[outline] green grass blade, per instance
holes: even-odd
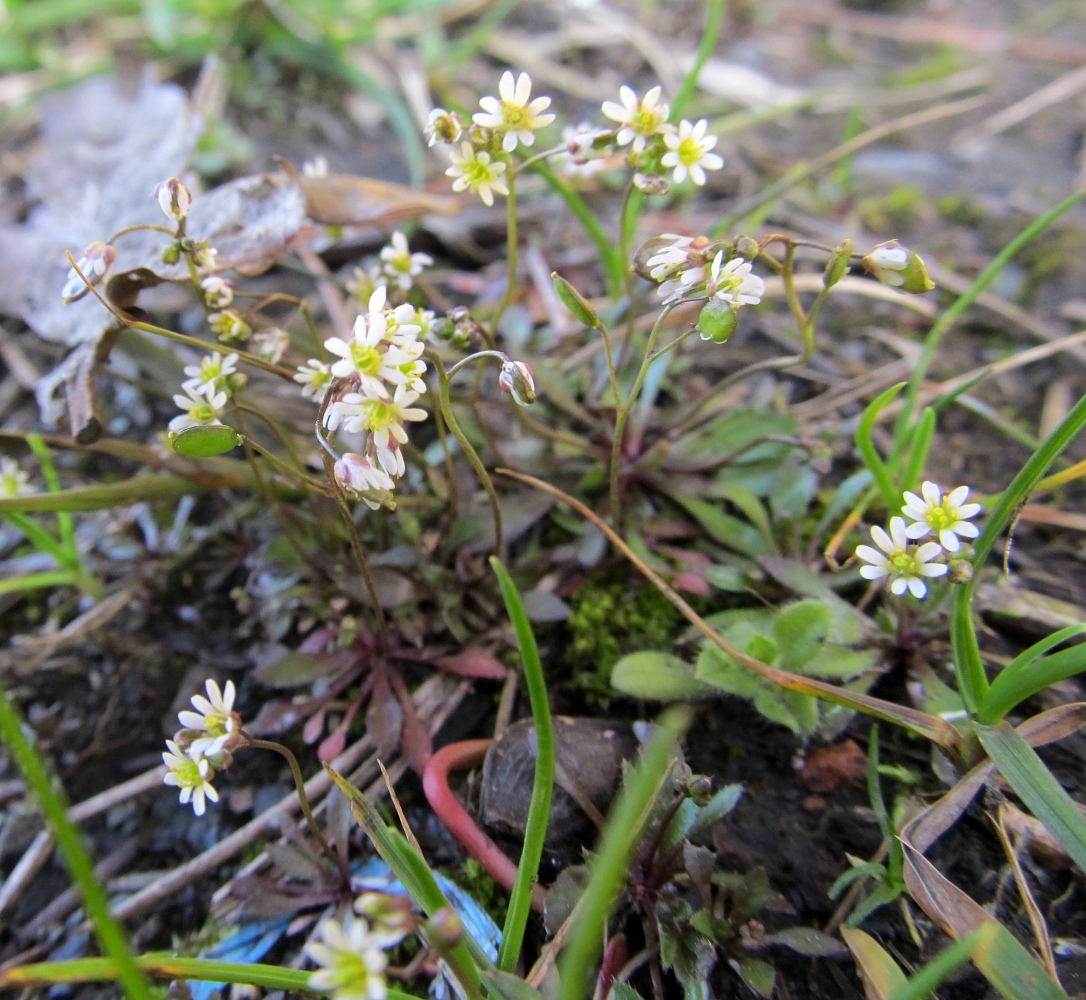
[[[936,423],[936,413],[932,407],[925,407],[911,435],[908,453],[908,462],[900,482],[903,490],[915,491],[918,487],[930,448]]]
[[[889,994],[889,1000],[922,1000],[930,995],[946,978],[963,964],[969,960],[974,949],[983,937],[992,937],[987,929],[990,925],[986,925],[971,934],[952,944],[905,983]]]
[[[498,969],[507,972],[512,970],[519,958],[531,905],[532,890],[537,880],[549,818],[555,772],[555,742],[546,683],[536,641],[522,601],[513,581],[503,564],[492,556],[490,563],[498,578],[505,605],[516,634],[532,711],[536,737],[536,758],[532,792],[522,851],[504,925],[502,942],[497,963]]]
[[[187,980],[245,984],[273,989],[312,992],[325,992],[309,989],[308,982],[310,973],[272,965],[235,963],[151,953],[134,958],[141,971],[154,978],[168,980]],[[111,959],[91,958],[33,964],[10,969],[0,975],[0,989],[67,983],[112,981],[118,978],[117,966]],[[390,988],[387,994],[388,1000],[414,1000],[412,995]]]
[[[705,27],[694,62],[672,102],[671,106],[670,121],[674,124],[678,123],[686,104],[694,90],[703,68],[714,49],[723,19],[725,5],[724,0],[710,0],[707,4]]]
[[[7,745],[29,788],[39,804],[83,900],[86,912],[94,927],[101,946],[117,968],[117,978],[131,1000],[149,1000],[150,996],[147,982],[134,960],[123,927],[110,913],[107,893],[96,877],[92,860],[75,825],[70,820],[62,794],[54,784],[44,762],[27,736],[20,716],[4,690],[0,687],[0,738]]]
[[[529,168],[542,177],[551,189],[562,198],[566,206],[580,223],[596,246],[606,273],[609,294],[617,301],[624,295],[624,273],[625,267],[614,241],[604,230],[594,214],[576,191],[559,179],[545,160],[539,160]]]
[[[75,585],[79,582],[77,574],[67,569],[57,571],[36,573],[4,580],[0,580],[0,595],[28,590],[59,586]]]
[[[69,566],[69,551],[45,530],[28,517],[18,513],[12,512],[3,516],[26,537],[29,542],[40,551],[51,556],[61,566]]]
[[[119,505],[144,501],[175,500],[185,495],[208,492],[209,487],[187,477],[141,474],[125,481],[65,489],[54,493],[46,493],[20,497],[0,498],[0,515],[15,512],[72,511],[88,511],[110,509]]]
[[[1078,434],[1086,423],[1086,396],[1084,396],[1023,466],[989,513],[985,527],[975,544],[974,575],[972,580],[958,588],[951,624],[951,636],[959,687],[968,710],[975,715],[989,692],[973,623],[971,607],[979,573],[997,540],[1053,462]]]
[[[387,825],[375,807],[358,789],[325,764],[325,770],[350,802],[354,817],[369,837],[382,858],[407,890],[412,899],[430,916],[442,909],[452,909],[451,905],[439,887],[427,863],[400,833]],[[478,993],[482,989],[476,968],[492,968],[493,964],[473,937],[465,930],[464,937],[451,952],[460,970],[473,980],[469,985]]]
[[[906,383],[898,383],[880,394],[865,410],[855,432],[855,442],[866,467],[872,474],[889,512],[898,513],[903,503],[901,492],[895,488],[890,472],[874,445],[872,438],[873,428],[879,414],[893,399]]]
[[[1000,772],[1016,793],[1081,868],[1086,870],[1086,818],[1025,739],[1005,721],[993,727],[976,726],[978,738]]]
[[[1019,250],[1047,228],[1086,195],[1086,189],[1074,193],[1030,225],[1003,249],[962,296],[940,316],[927,335],[919,358],[910,378],[904,406],[896,424],[894,436],[896,454],[904,447],[906,435],[916,408],[920,388],[943,337],[961,315],[998,276],[1006,265]]]
[[[1086,671],[1086,645],[1079,644],[1047,657],[1042,656],[1047,650],[1073,636],[1086,632],[1086,625],[1076,625],[1062,629],[1026,650],[1007,666],[992,683],[987,695],[978,709],[977,718],[982,724],[991,725],[1001,720],[1008,712],[1027,698],[1056,682]]]
[[[637,845],[648,813],[669,773],[679,734],[687,725],[688,716],[685,712],[673,710],[661,716],[659,727],[644,750],[639,764],[629,775],[605,828],[589,882],[580,903],[581,912],[572,932],[569,945],[559,962],[560,984],[557,1000],[583,1000],[592,993],[588,982],[590,969],[602,946],[605,926],[627,875],[630,860]]]
[[[60,492],[62,488],[51,453],[41,436],[36,434],[30,434],[27,438],[27,443],[38,459],[50,493]],[[66,565],[78,564],[79,559],[74,532],[74,523],[69,511],[59,509],[57,516],[60,540],[68,556],[61,561]]]

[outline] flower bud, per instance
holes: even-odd
[[[556,272],[552,272],[551,276],[556,292],[563,303],[577,320],[589,327],[596,328],[600,325],[598,317],[593,307],[577,290],[574,286]]]
[[[433,146],[439,142],[447,144],[454,144],[460,139],[463,129],[457,113],[440,108],[435,108],[430,113],[424,132],[428,140],[428,145]]]
[[[205,303],[208,308],[218,310],[224,309],[231,305],[234,297],[233,284],[229,279],[225,279],[218,275],[210,275],[202,279],[201,286]]]
[[[736,329],[738,318],[737,310],[729,303],[714,297],[703,307],[699,316],[698,327],[702,339],[719,344],[726,342]]]
[[[82,297],[90,286],[98,285],[116,259],[116,250],[113,246],[102,241],[94,241],[86,248],[74,267],[69,269],[65,286],[62,291],[62,298],[67,303]]]
[[[744,235],[737,238],[734,247],[734,256],[742,257],[748,260],[752,260],[757,257],[761,249],[759,242],[751,237]]]
[[[688,781],[686,787],[686,793],[693,802],[700,807],[707,805],[711,800],[713,795],[711,779],[704,775],[692,775]]]
[[[823,286],[828,289],[838,283],[848,270],[852,255],[852,241],[846,238],[836,249],[827,262],[823,276]]]
[[[181,253],[180,241],[175,241],[164,249],[161,255],[161,259],[164,264],[171,265],[179,263]]]
[[[949,583],[959,585],[967,583],[971,581],[974,575],[974,569],[971,561],[967,558],[958,558],[950,561],[946,578]]]
[[[172,221],[179,223],[186,218],[191,202],[191,195],[187,188],[175,177],[159,183],[156,187],[154,193],[164,214]]]
[[[507,360],[503,363],[499,379],[499,385],[502,391],[511,394],[515,402],[521,406],[533,404],[536,399],[536,392],[532,370],[525,362]]]
[[[634,174],[633,182],[635,187],[643,193],[649,196],[666,194],[670,188],[670,184],[667,178],[657,175],[638,172]]]
[[[216,266],[218,251],[210,246],[209,240],[205,239],[198,242],[194,243],[191,250],[192,260],[197,269],[203,271],[214,271]]]
[[[464,928],[460,919],[454,911],[446,906],[435,912],[424,925],[423,929],[430,943],[439,953],[447,951],[454,947],[462,940],[464,933]]]
[[[918,254],[904,247],[896,239],[876,246],[871,253],[862,259],[864,265],[880,282],[913,294],[921,294],[934,288],[934,284],[929,277],[922,259]]]

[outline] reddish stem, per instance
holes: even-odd
[[[428,802],[450,832],[472,857],[476,859],[493,879],[509,892],[513,889],[518,868],[481,829],[453,793],[449,785],[449,776],[452,771],[475,766],[482,762],[492,741],[488,739],[457,742],[442,748],[431,757],[423,772],[423,788]],[[545,891],[537,884],[532,891],[532,908],[542,914]]]

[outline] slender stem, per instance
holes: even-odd
[[[549,149],[538,152],[533,155],[519,164],[509,172],[511,176],[517,176],[529,167],[535,168],[538,162],[566,151],[567,147],[564,143]]]
[[[622,363],[621,356],[632,343],[635,332],[636,320],[635,291],[636,276],[630,264],[630,245],[631,207],[635,190],[632,177],[625,188],[620,214],[619,258],[621,263],[623,280],[627,303],[627,335],[620,354],[619,367]]]
[[[620,500],[620,473],[622,461],[622,446],[625,427],[651,365],[652,353],[664,321],[678,303],[670,303],[664,307],[651,329],[645,349],[645,355],[626,402],[616,399],[616,420],[612,447],[609,479],[612,520],[618,532],[622,532],[622,516]]]
[[[221,346],[147,323],[137,321],[114,306],[99,293],[79,268],[69,252],[67,257],[72,268],[102,305],[123,324],[129,328],[151,333],[204,351]],[[284,367],[271,363],[256,355],[234,348],[230,353],[236,353],[241,361],[270,372],[288,381],[293,381],[294,372]]]
[[[491,504],[495,533],[495,549],[500,559],[505,560],[505,546],[502,524],[502,517],[497,495],[488,472],[471,443],[460,427],[453,412],[449,392],[449,379],[439,356],[429,347],[424,353],[424,357],[432,363],[438,378],[438,395],[441,412],[449,429],[457,440],[480,480]]]
[[[516,193],[516,176],[512,172],[508,175],[507,216],[507,275],[505,292],[495,315],[488,336],[484,330],[489,348],[493,348],[498,332],[499,325],[502,317],[512,301],[516,291],[518,271],[518,243]]]
[[[310,832],[324,853],[338,870],[344,870],[340,861],[329,845],[315,819],[308,796],[305,791],[305,781],[296,757],[287,747],[275,742],[254,738],[243,732],[247,747],[271,750],[281,755],[288,763],[295,783],[300,805]]]
[[[69,816],[63,793],[55,783],[44,760],[28,737],[29,731],[15,706],[0,686],[0,741],[6,744],[28,787],[37,800],[75,882],[103,949],[115,965],[118,978],[130,1000],[149,998],[150,994],[146,980],[136,965],[123,928],[109,910],[108,896],[100,881],[95,876],[93,862],[78,830]]]
[[[497,350],[490,349],[477,352],[462,359],[447,370],[446,374],[449,379],[453,378],[457,373],[469,364],[481,359],[488,357],[493,357],[499,359],[503,364],[510,360],[506,354]]]
[[[604,348],[608,370],[610,384],[616,407],[618,407],[620,399],[620,390],[618,382],[618,375],[614,359],[610,333],[605,323],[599,322],[596,328],[600,333]]]
[[[324,418],[330,404],[347,380],[339,379],[330,384],[321,403],[315,425],[315,435],[326,453],[322,457],[327,477],[332,487],[332,493],[346,529],[353,554],[357,563],[373,608],[378,632],[378,641],[382,652],[387,652],[389,645],[388,625],[375,583],[369,568],[363,545],[343,486],[335,476],[334,464],[338,456],[323,434]]]

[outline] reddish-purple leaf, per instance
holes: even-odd
[[[448,672],[459,676],[495,680],[504,680],[508,674],[507,668],[491,654],[479,649],[467,649],[458,654],[440,657],[434,661],[435,665]]]
[[[303,740],[307,745],[316,742],[324,730],[325,714],[325,709],[322,707],[307,721],[303,730]]]

